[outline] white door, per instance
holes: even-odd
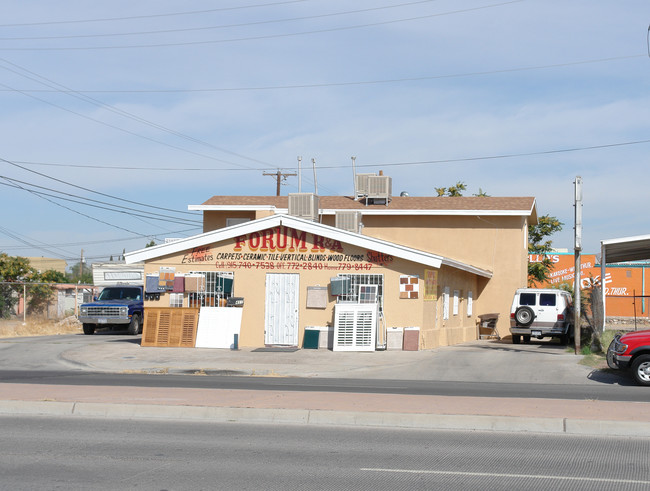
[[[299,280],[299,274],[286,274],[266,273],[266,299],[265,322],[265,345],[275,345],[298,346]]]

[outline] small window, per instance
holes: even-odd
[[[534,293],[521,293],[519,299],[519,304],[522,305],[532,306],[536,305],[536,294]]]
[[[250,218],[227,218],[226,221],[226,227],[228,227],[244,223],[250,221]]]
[[[556,304],[556,295],[551,293],[543,293],[541,294],[540,295],[540,306],[555,306]]]

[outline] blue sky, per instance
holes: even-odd
[[[215,195],[275,195],[275,181],[264,172],[296,172],[298,155],[303,158],[302,191],[314,191],[312,158],[315,162],[319,195],[349,195],[353,191],[351,157],[355,155],[358,172],[383,172],[393,178],[393,193],[407,191],[413,196],[435,196],[435,189],[464,181],[469,196],[482,190],[493,196],[536,196],[539,214],[557,216],[566,226],[552,238],[556,248],[573,248],[573,181],[580,175],[584,182],[583,252],[598,253],[601,239],[649,234],[648,155],[650,148],[650,61],[648,45],[650,3],[645,0],[608,1],[602,0],[442,0],[422,1],[378,0],[248,0],[103,2],[34,0],[10,3],[0,23],[0,203],[4,211],[0,229],[0,251],[14,255],[59,257],[75,263],[81,252],[92,262],[141,248],[150,241],[199,233],[201,216],[186,209]],[[281,194],[298,191],[298,178],[288,176]]]

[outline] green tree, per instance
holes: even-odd
[[[548,239],[553,234],[562,230],[563,223],[556,218],[549,215],[545,215],[538,218],[538,224],[528,226],[528,250],[529,254],[536,254],[543,258],[540,262],[528,262],[528,285],[532,287],[536,286],[536,284],[545,282],[548,278],[550,273],[553,268],[553,264],[547,254],[553,251],[552,241]]]
[[[145,249],[146,248],[152,247],[156,245],[155,241],[152,239],[150,242],[145,245]]]
[[[92,284],[93,282],[92,269],[84,263],[78,262],[70,267],[70,280],[73,282],[85,284]]]
[[[54,290],[50,285],[42,283],[67,283],[68,279],[65,274],[54,270],[48,270],[40,274],[35,274],[29,279],[35,284],[27,286],[27,311],[31,314],[39,314],[44,312],[51,301]]]
[[[441,197],[444,196],[453,197],[457,197],[462,196],[462,192],[466,190],[466,184],[460,181],[459,180],[456,184],[447,188],[443,187],[439,188],[434,188],[437,193],[437,196]]]
[[[22,292],[22,286],[10,284],[23,281],[28,281],[36,276],[36,271],[31,267],[27,258],[14,256],[10,256],[5,253],[0,253],[0,317],[7,318],[12,314]]]
[[[69,278],[65,274],[55,270],[47,270],[40,275],[40,281],[50,283],[69,283]]]
[[[478,197],[488,197],[490,196],[479,187],[479,191],[478,193],[473,195],[473,196]]]

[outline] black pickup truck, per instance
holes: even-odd
[[[118,328],[126,328],[129,334],[136,335],[140,333],[144,314],[143,295],[143,287],[135,285],[118,285],[105,287],[93,302],[81,304],[78,319],[83,325],[84,334],[89,335],[94,334],[96,329],[105,327]]]

